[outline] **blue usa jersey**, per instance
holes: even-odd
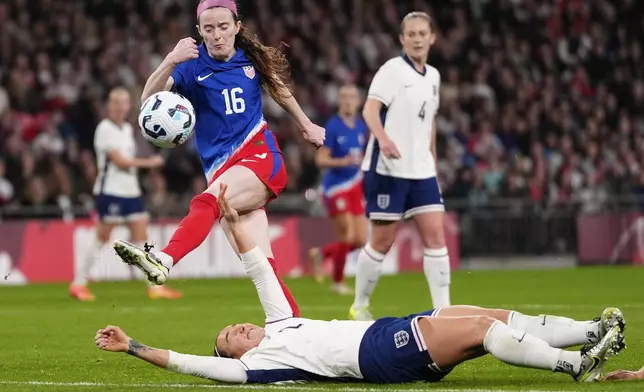
[[[355,154],[355,155],[362,156],[367,137],[368,129],[364,121],[360,118],[356,118],[355,124],[353,128],[349,127],[337,114],[329,120],[325,126],[326,130],[326,138],[324,144],[330,151],[332,158],[340,158]],[[359,165],[345,167],[327,169],[323,176],[322,183],[322,191],[325,196],[329,197],[335,194],[349,189],[362,180],[362,173]]]
[[[199,48],[199,57],[178,65],[172,74],[174,81],[172,90],[186,97],[193,105],[196,115],[195,134],[197,147],[201,158],[204,171],[208,179],[235,153],[248,141],[267,127],[262,112],[262,90],[259,76],[243,50],[238,49],[234,56],[227,62],[218,61],[209,56],[203,43]]]

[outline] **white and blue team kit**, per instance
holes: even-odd
[[[398,383],[419,381],[438,382],[450,371],[442,371],[434,364],[418,328],[418,318],[436,316],[440,310],[433,310],[400,318],[390,317],[372,321],[359,321],[339,320],[325,321],[294,317],[291,307],[268,261],[259,248],[255,249],[242,256],[242,261],[255,285],[266,316],[265,336],[258,346],[249,350],[239,359],[213,357],[205,358],[171,352],[167,369],[220,381],[239,383],[275,383],[321,381],[352,381],[376,383]],[[252,266],[245,260],[251,252],[253,261]]]
[[[378,142],[375,138],[370,138],[362,168],[365,173],[364,185],[367,215],[372,220],[396,220],[405,219],[421,213],[445,210],[436,176],[436,164],[430,148],[434,136],[433,123],[439,104],[440,74],[435,68],[427,65],[422,73],[416,70],[408,57],[403,55],[390,60],[381,67],[374,77],[367,98],[380,101],[384,106],[382,117],[383,125],[387,136],[394,142],[401,154],[400,159],[390,159],[381,154]]]
[[[132,127],[129,123],[125,123],[120,126],[108,119],[104,119],[98,124],[94,137],[94,146],[96,154],[98,174],[94,185],[93,192],[95,196],[95,207],[101,221],[118,224],[147,217],[141,195],[141,190],[139,185],[137,169],[133,167],[124,169],[120,169],[111,161],[109,156],[111,151],[117,151],[126,158],[134,158],[136,153],[136,146]]]
[[[174,81],[172,90],[184,96],[192,103],[196,115],[195,134],[197,147],[201,158],[204,171],[209,182],[213,181],[213,176],[225,165],[230,158],[238,152],[256,136],[262,132],[266,134],[265,142],[268,151],[275,155],[280,152],[276,140],[267,127],[262,110],[262,88],[260,82],[260,76],[243,50],[237,49],[233,57],[227,62],[218,61],[209,56],[203,44],[199,46],[199,57],[195,59],[179,64],[171,74]]]
[[[352,127],[346,124],[339,115],[334,115],[325,125],[326,135],[324,146],[329,149],[332,158],[340,158],[352,155],[362,156],[368,135],[368,129],[364,121],[360,118],[356,118],[354,126]],[[363,176],[359,166],[350,166],[327,169],[324,173],[321,182],[322,192],[325,197],[330,198],[340,193],[345,192],[358,185],[362,180]]]

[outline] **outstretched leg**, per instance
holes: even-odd
[[[600,317],[593,320],[583,321],[577,321],[570,318],[542,314],[538,316],[525,315],[515,311],[500,309],[489,309],[472,306],[453,306],[441,309],[440,316],[447,317],[480,316],[484,316],[499,320],[516,330],[526,332],[547,342],[551,347],[564,348],[584,344],[593,344],[598,342],[612,326],[619,325],[623,330],[624,326],[623,314],[617,308],[607,308]]]
[[[547,342],[525,332],[516,330],[494,318],[485,316],[449,317],[420,317],[416,320],[422,341],[433,361],[436,369],[447,370],[467,360],[479,357],[487,353],[506,363],[517,366],[567,373],[579,381],[597,379],[607,358],[618,353],[622,346],[618,327],[611,328],[599,343],[586,352],[563,350],[549,346]]]
[[[256,241],[257,245],[267,258],[279,282],[283,292],[290,306],[295,317],[300,317],[299,309],[294,297],[286,285],[279,276],[276,263],[273,257],[269,234],[269,226],[266,213],[263,209],[259,209],[241,216],[240,221],[241,228],[252,238]],[[238,247],[224,219],[220,223],[231,245],[237,254],[239,255]]]

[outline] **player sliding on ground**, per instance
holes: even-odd
[[[457,364],[489,353],[507,364],[570,374],[577,382],[598,380],[608,357],[615,355],[624,347],[624,319],[618,308],[608,308],[595,321],[580,321],[554,316],[529,316],[513,311],[487,309],[469,306],[450,306],[400,318],[388,317],[373,321],[324,321],[293,317],[293,311],[267,259],[254,242],[241,228],[243,219],[228,203],[225,184],[221,186],[217,201],[231,235],[239,249],[244,267],[255,285],[266,316],[265,328],[247,323],[228,326],[217,335],[213,357],[181,354],[172,351],[148,347],[130,338],[119,327],[109,326],[98,331],[95,338],[96,345],[103,350],[127,353],[168,370],[213,380],[234,383],[266,383],[290,381],[360,381],[374,383],[393,383],[442,380]],[[586,343],[586,348],[580,351],[567,351],[562,348]]]

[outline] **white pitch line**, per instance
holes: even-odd
[[[300,391],[316,391],[327,390],[324,384],[314,384],[320,387],[297,385],[234,385],[212,384],[143,384],[145,383],[131,384],[103,383],[97,382],[55,382],[33,381],[4,381],[0,380],[0,385],[20,385],[43,386],[54,386],[76,388],[119,388],[148,388],[171,389],[184,389],[188,388],[205,389],[219,389],[264,390],[268,389],[277,390]],[[428,391],[443,392],[517,392],[513,390],[469,389],[439,389],[432,386],[437,385],[433,383],[431,388],[421,389],[397,388],[391,389],[391,385],[387,386],[386,390],[401,392],[424,392]],[[386,389],[371,387],[338,387],[331,390],[346,392],[381,392]],[[554,390],[523,390],[523,392],[558,392]]]

